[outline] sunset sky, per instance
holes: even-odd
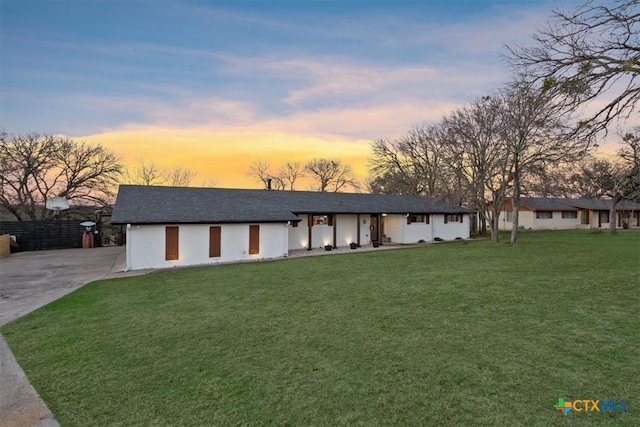
[[[275,167],[286,161],[306,161],[316,157],[338,158],[352,165],[361,180],[366,177],[371,140],[403,134],[416,124],[437,120],[449,110],[495,90],[510,77],[503,57],[505,44],[529,44],[531,34],[544,23],[554,3],[545,0],[341,1],[77,1],[0,0],[0,127],[13,134],[32,132],[59,134],[108,146],[130,165],[140,159],[165,167],[181,165],[199,172],[192,185],[214,180],[221,187],[260,187],[245,172],[254,160],[268,161]],[[562,7],[571,7],[575,2],[563,1]]]

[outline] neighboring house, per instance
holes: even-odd
[[[120,188],[111,220],[112,224],[126,225],[126,269],[156,268],[270,258],[287,257],[290,250],[319,248],[328,245],[335,247],[347,246],[352,242],[362,245],[377,243],[415,243],[421,241],[464,239],[469,238],[469,212],[465,209],[424,197],[412,196],[314,192],[139,186],[124,185]]]
[[[570,229],[581,228],[585,229],[609,227],[611,200],[601,199],[538,198],[522,198],[519,211],[519,226],[528,229]],[[640,227],[640,204],[628,201],[621,201],[617,207],[617,226],[622,228],[625,224],[630,227]],[[513,211],[510,199],[503,206],[499,220],[499,230],[512,230]]]

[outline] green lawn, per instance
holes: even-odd
[[[616,236],[577,231],[523,232],[518,248],[484,241],[446,243],[419,248],[179,270],[117,280],[97,281],[1,329],[20,363],[62,426],[129,425],[319,425],[413,426],[422,425],[546,425],[571,426],[606,425],[640,426],[640,232],[623,230]],[[618,413],[570,411],[566,417],[553,408],[560,396],[566,400],[583,399],[627,400],[627,412]]]

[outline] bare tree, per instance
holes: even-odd
[[[487,96],[473,101],[470,105],[460,108],[444,118],[447,134],[445,141],[445,159],[468,183],[471,207],[477,210],[480,215],[480,231],[483,235],[486,231],[486,223],[490,220],[492,241],[497,242],[499,237],[498,231],[499,217],[512,176],[511,165],[505,155],[507,151],[504,140],[499,137],[501,102],[499,98]]]
[[[565,166],[558,168],[552,166],[533,171],[528,178],[528,195],[543,197],[560,197],[594,199],[605,197],[611,185],[611,180],[615,167],[613,162],[605,158],[597,158],[589,155],[584,158]]]
[[[553,91],[540,90],[534,84],[518,78],[502,89],[502,98],[500,135],[504,141],[507,155],[513,171],[513,192],[512,196],[513,214],[511,242],[514,246],[518,243],[519,209],[523,179],[528,170],[537,165],[551,165],[578,159],[589,149],[592,140],[586,136],[582,137],[567,131],[571,126],[572,113],[564,104],[557,102]]]
[[[319,158],[309,161],[305,166],[305,170],[316,182],[318,191],[324,192],[329,191],[337,192],[348,186],[356,189],[359,185],[350,166],[341,162],[340,160]]]
[[[271,178],[272,180],[273,175],[270,171],[270,163],[259,160],[252,162],[247,172],[247,175],[253,177],[257,182],[261,182],[265,188],[268,188]]]
[[[195,170],[180,166],[176,166],[170,169],[161,168],[152,161],[147,162],[141,158],[137,164],[126,169],[123,181],[128,184],[151,186],[164,186],[185,187],[189,186],[197,174]]]
[[[389,193],[423,195],[446,199],[459,199],[459,195],[455,189],[456,179],[452,179],[451,171],[446,168],[443,152],[444,128],[440,125],[421,125],[412,129],[405,135],[395,140],[378,139],[372,143],[372,155],[369,160],[370,182],[377,190]]]
[[[217,186],[218,184],[216,179],[214,178],[205,178],[200,185],[202,187],[206,187],[213,188]]]
[[[305,176],[304,167],[301,163],[297,162],[287,162],[279,168],[278,171],[277,179],[283,183],[285,188],[288,187],[288,189],[292,191],[295,190],[295,184],[298,178]]]
[[[510,62],[520,71],[538,81],[545,90],[552,89],[562,93],[567,103],[591,103],[596,100],[605,101],[590,118],[580,123],[578,127],[589,126],[593,132],[603,129],[616,117],[627,117],[633,112],[640,97],[638,78],[640,71],[640,0],[619,0],[611,4],[599,4],[589,0],[570,13],[555,9],[548,25],[533,36],[535,43],[533,47],[508,47]]]
[[[197,174],[197,172],[191,169],[180,166],[177,166],[166,172],[167,181],[168,185],[176,187],[186,187],[190,185],[190,184]]]
[[[64,197],[77,204],[106,204],[111,201],[122,167],[116,155],[100,145],[93,145],[68,139],[46,135],[33,134],[10,136],[5,133],[0,133],[0,204],[19,221],[26,219],[34,220],[43,219],[46,214],[44,207],[46,200],[53,197]]]
[[[612,234],[616,234],[617,216],[617,208],[619,203],[624,200],[636,200],[640,198],[640,129],[636,128],[635,133],[630,132],[622,136],[622,141],[625,147],[620,150],[618,154],[618,158],[614,165],[610,178],[610,185],[606,194],[611,198],[610,217],[609,226]]]
[[[166,172],[158,166],[152,161],[148,163],[142,159],[140,159],[137,165],[128,167],[124,175],[124,181],[128,184],[151,186],[156,185],[163,185],[167,183],[167,179]]]

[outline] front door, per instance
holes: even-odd
[[[371,241],[374,242],[378,242],[379,240],[379,225],[378,216],[376,215],[371,215],[370,218],[370,229]]]

